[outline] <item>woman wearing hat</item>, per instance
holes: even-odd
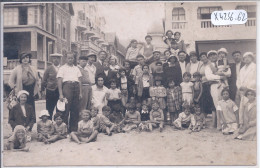
[[[29,93],[27,103],[33,106],[34,110],[35,108],[35,103],[34,96],[36,96],[38,92],[38,76],[36,68],[30,65],[32,55],[29,53],[22,53],[20,56],[20,61],[19,59],[20,64],[13,70],[9,78],[9,84],[12,89],[15,89],[15,94],[22,90],[26,90]]]
[[[35,112],[32,106],[27,103],[28,97],[29,97],[29,93],[27,91],[23,90],[20,90],[17,95],[19,103],[12,108],[9,113],[9,123],[11,126],[13,130],[17,125],[21,125],[25,127],[27,130],[31,131],[34,124],[36,120],[35,116]]]

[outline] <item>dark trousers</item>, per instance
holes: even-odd
[[[29,94],[28,98],[27,99],[27,104],[32,105],[35,112],[35,104],[34,93],[34,89],[35,83],[31,85],[23,85],[23,90],[26,90]]]
[[[66,109],[63,116],[64,116],[63,118],[64,122],[68,125],[68,132],[77,131],[77,129],[79,118],[79,105],[80,107],[79,96],[80,91],[79,88],[79,83],[77,82],[72,83],[68,82],[64,82],[63,85],[63,94],[64,98],[66,98],[68,102],[66,105]]]
[[[59,94],[58,87],[57,89],[53,91],[51,90],[46,89],[46,108],[48,111],[50,116],[50,120],[52,120],[53,112],[59,98]]]

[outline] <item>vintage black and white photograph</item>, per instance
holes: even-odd
[[[257,166],[257,103],[256,98],[257,78],[256,58],[257,24],[257,2],[235,1],[198,1],[194,2],[188,1],[142,1],[86,2],[42,2],[9,2],[1,3],[2,21],[1,34],[2,40],[1,61],[3,82],[2,113],[2,165],[6,167],[67,166],[102,166],[147,165],[158,166],[162,165],[177,166],[182,165],[225,166]]]

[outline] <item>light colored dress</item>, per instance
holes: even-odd
[[[183,82],[180,84],[182,89],[182,95],[184,103],[186,101],[189,105],[192,104],[193,100],[192,90],[193,84],[192,82]]]

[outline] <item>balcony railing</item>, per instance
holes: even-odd
[[[7,60],[7,65],[2,68],[6,70],[11,70],[15,68],[16,66],[20,64],[19,59],[9,59],[11,60]],[[45,68],[45,61],[43,61],[37,60],[37,69],[40,70],[44,70]],[[47,66],[51,65],[51,63],[49,62],[47,62]]]
[[[172,22],[172,29],[185,29],[186,22]]]
[[[87,24],[86,20],[78,19],[77,20],[77,26],[82,29],[85,30],[87,29]]]
[[[102,50],[102,48],[96,44],[91,41],[87,40],[83,41],[81,43],[81,50],[91,50],[97,52],[101,50]]]
[[[212,24],[211,20],[204,20],[202,21],[201,22],[201,28],[211,28],[224,27],[231,27],[231,25],[225,25],[217,26]]]
[[[256,19],[248,19],[246,23],[245,22],[245,26],[256,26]]]

